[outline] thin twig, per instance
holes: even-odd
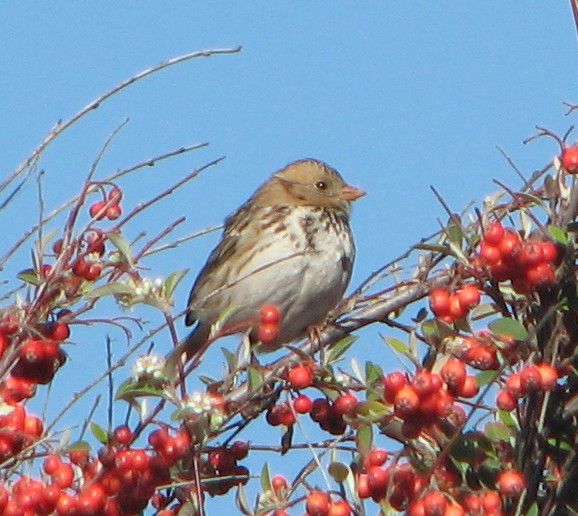
[[[9,177],[0,184],[0,193],[25,170],[38,160],[40,156],[51,143],[66,130],[86,115],[97,108],[108,99],[134,83],[162,70],[194,58],[221,55],[234,54],[240,52],[242,47],[238,46],[229,48],[204,50],[189,53],[170,59],[152,67],[142,71],[122,82],[104,94],[98,97],[66,121],[59,121],[39,145],[25,161],[11,173]]]

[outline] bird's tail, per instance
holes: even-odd
[[[192,360],[199,361],[206,350],[208,344],[208,339],[210,331],[210,326],[199,325],[165,357],[165,375],[169,378],[176,378],[179,369],[179,365],[184,365]]]

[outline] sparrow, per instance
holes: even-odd
[[[184,342],[173,350],[172,357],[185,355],[186,361],[203,353],[210,335],[212,325],[226,313],[225,327],[246,331],[245,322],[258,321],[260,308],[266,305],[276,305],[281,311],[279,334],[272,347],[278,347],[307,335],[308,328],[324,321],[328,314],[341,300],[350,280],[355,256],[355,245],[349,222],[352,202],[366,194],[363,190],[347,184],[336,170],[324,162],[314,159],[303,159],[291,163],[275,173],[235,212],[226,219],[221,239],[208,258],[192,287],[187,303],[186,326],[197,325]],[[257,323],[250,330],[251,342],[257,341]]]

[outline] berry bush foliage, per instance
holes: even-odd
[[[334,321],[311,331],[311,338],[270,355],[255,355],[244,337],[235,352],[225,350],[226,371],[198,380],[198,360],[171,370],[162,358],[179,340],[182,299],[174,299],[175,288],[186,273],[178,270],[162,279],[148,279],[147,260],[158,252],[169,253],[188,238],[165,243],[184,219],[178,219],[158,234],[143,239],[132,233],[129,223],[219,160],[206,164],[150,198],[130,206],[130,187],[120,188],[119,179],[199,146],[174,150],[97,180],[98,160],[72,200],[51,212],[42,204],[38,225],[23,231],[24,238],[7,246],[0,261],[3,267],[26,246],[32,250],[32,265],[22,267],[18,278],[4,278],[0,320],[0,512],[6,515],[60,515],[205,514],[207,498],[224,497],[232,514],[336,516],[405,513],[412,516],[530,514],[566,514],[578,511],[578,393],[576,240],[578,148],[543,128],[536,137],[549,137],[561,147],[556,157],[514,190],[504,185],[478,208],[462,214],[450,213],[442,229],[375,273],[335,310]],[[113,351],[109,340],[103,339],[102,352],[109,364],[67,402],[50,398],[50,390],[82,363],[70,364],[68,348],[77,330],[123,331],[129,344],[120,358]],[[355,356],[355,331],[370,324],[379,329],[399,362],[372,363]],[[63,415],[100,385],[107,393],[109,418],[99,422],[89,406],[80,428],[62,428]],[[0,191],[9,198],[23,174],[37,174],[41,154],[66,128],[93,110],[89,108],[54,129],[30,158],[0,185]],[[262,348],[277,336],[282,315],[276,306],[264,306],[258,324]],[[296,474],[268,467],[267,454],[304,459]],[[38,398],[63,406],[51,421],[32,411]],[[138,314],[147,307],[159,313],[160,324],[152,329]],[[215,340],[224,334],[225,313],[210,336]],[[280,428],[280,433],[248,431],[266,425]],[[241,435],[268,436],[269,442],[241,439]],[[183,61],[180,57],[153,70]],[[57,216],[64,216],[64,224],[53,224]],[[95,106],[121,87],[94,102]]]

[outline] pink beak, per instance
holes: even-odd
[[[358,188],[348,184],[346,184],[342,189],[342,198],[347,201],[353,201],[365,195],[366,192]]]

